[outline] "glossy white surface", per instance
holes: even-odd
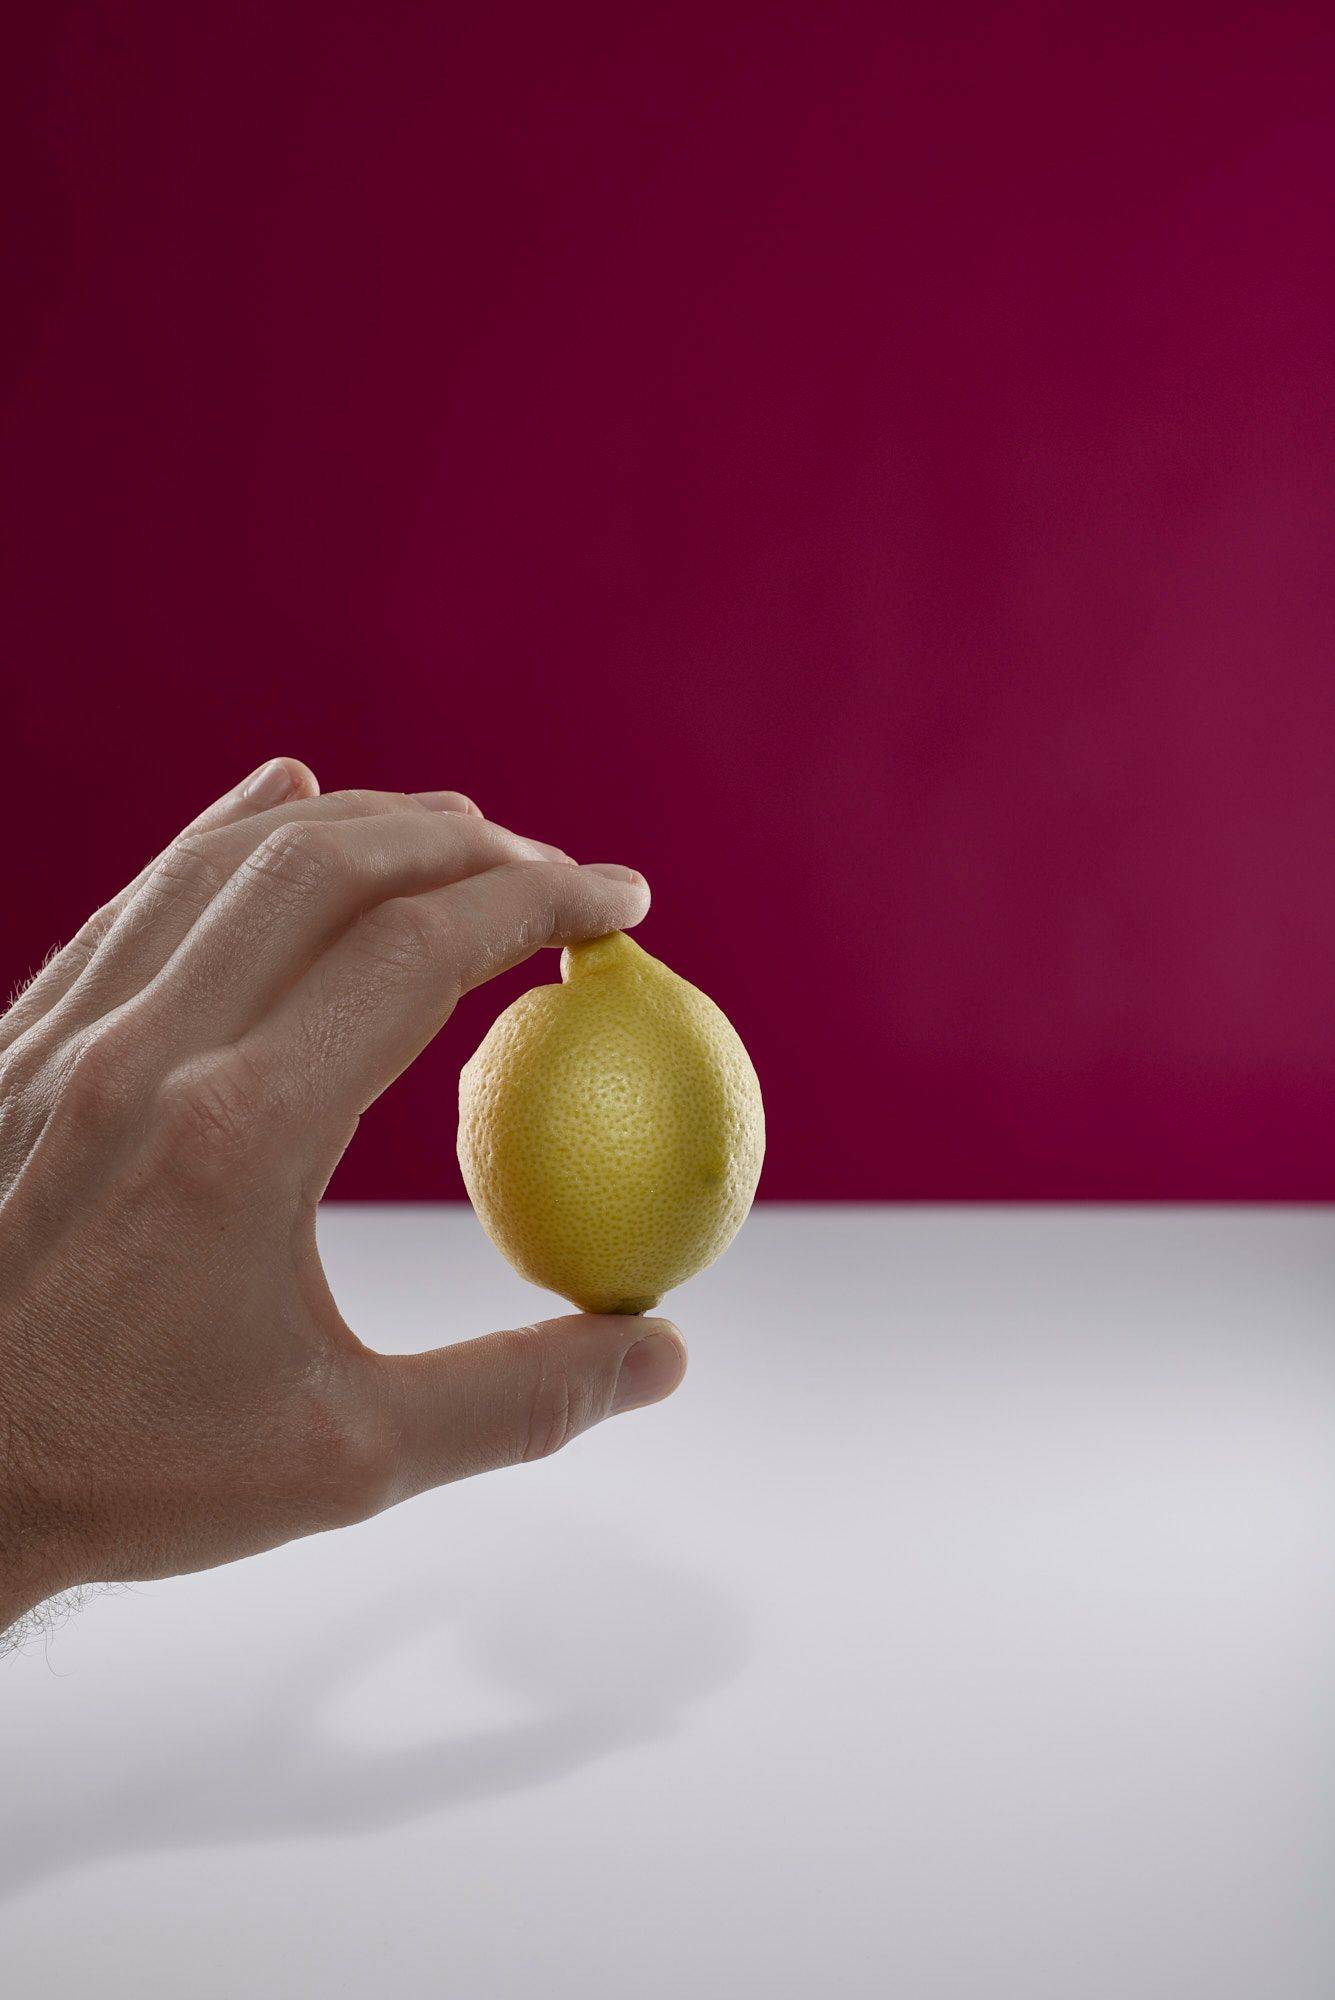
[[[760,1209],[722,1263],[670,1302],[694,1355],[678,1398],[590,1433],[554,1460],[441,1491],[361,1526],[221,1571],[97,1598],[39,1648],[0,1664],[0,1989],[72,2000],[373,1995],[635,2000],[1328,2000],[1335,1991],[1335,1216],[1330,1211],[815,1209]],[[359,1332],[384,1347],[418,1348],[558,1309],[501,1265],[468,1210],[336,1209],[322,1223],[334,1289]]]

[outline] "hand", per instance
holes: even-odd
[[[316,1251],[315,1208],[362,1112],[443,1026],[460,994],[538,950],[637,924],[649,905],[648,886],[626,868],[578,866],[559,849],[491,824],[459,793],[319,795],[305,766],[277,759],[191,824],[39,974],[0,1023],[0,1628],[45,1597],[84,1581],[152,1578],[226,1562],[304,1534],[356,1521],[438,1483],[548,1453],[608,1414],[664,1397],[681,1379],[685,1352],[671,1323],[635,1317],[566,1316],[407,1358],[366,1349],[339,1315]]]

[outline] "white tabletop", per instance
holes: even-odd
[[[0,1989],[67,2000],[277,2000],[287,1995],[617,2000],[1328,2000],[1335,1991],[1335,1215],[1332,1211],[766,1208],[717,1267],[667,1303],[693,1347],[688,1383],[671,1403],[605,1425],[552,1460],[446,1489],[369,1522],[225,1570],[95,1597],[49,1641],[0,1665]],[[507,1271],[466,1208],[327,1210],[322,1234],[336,1294],[362,1336],[387,1348],[416,1348],[561,1309]]]

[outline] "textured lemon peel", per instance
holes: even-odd
[[[716,1004],[621,932],[563,950],[560,983],[533,987],[499,1017],[461,1074],[458,1155],[469,1197],[490,1239],[524,1277],[587,1311],[637,1313],[651,1309],[669,1291],[713,1262],[733,1239],[752,1203],[765,1147],[763,1109],[756,1075],[738,1035]]]

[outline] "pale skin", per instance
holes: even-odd
[[[84,1583],[152,1579],[214,1566],[366,1517],[447,1481],[545,1456],[603,1418],[668,1396],[684,1374],[685,1347],[670,1321],[571,1313],[408,1357],[379,1355],[340,1316],[316,1251],[315,1207],[363,1112],[441,1028],[462,993],[540,950],[635,926],[650,905],[644,879],[618,864],[587,864],[491,822],[463,794],[350,791],[321,796],[313,773],[295,758],[275,758],[207,809],[54,957],[0,1020],[0,1633],[46,1599]]]

